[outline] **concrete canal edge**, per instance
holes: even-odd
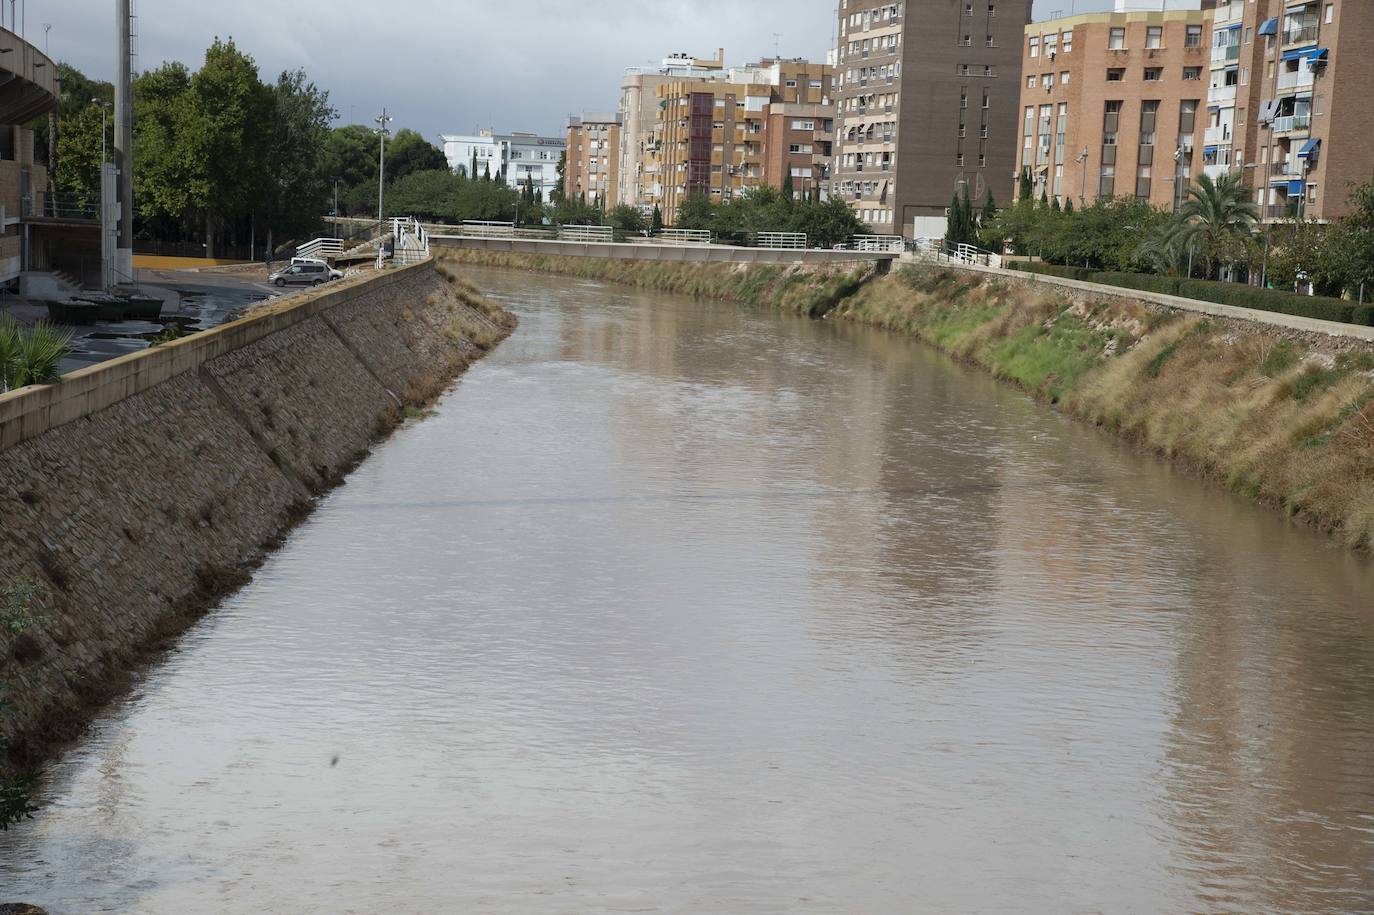
[[[515,251],[447,249],[440,256],[455,263],[543,271],[779,309],[793,313],[868,324],[914,336],[1178,466],[1329,533],[1358,551],[1374,546],[1374,347],[1368,327],[1339,325],[1081,283],[1047,282],[1034,275],[947,265],[905,264],[884,276],[861,264],[747,264],[652,262],[530,254]]]
[[[138,666],[246,580],[250,572],[313,507],[315,497],[333,487],[413,408],[440,394],[467,367],[514,330],[515,320],[432,260],[289,297],[231,324],[71,374],[58,384],[0,394],[0,588],[22,583],[40,594],[31,610],[0,621],[0,680],[9,709],[0,725],[10,744],[8,767],[26,766],[81,732],[96,707],[120,691]]]

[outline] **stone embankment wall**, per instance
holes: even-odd
[[[513,329],[514,320],[432,261],[285,299],[233,324],[78,372],[58,384],[0,396],[0,585],[35,584],[42,595],[31,622],[0,620],[0,677],[12,714],[0,724],[13,742],[11,763],[26,763],[79,732],[94,707],[117,691],[140,660],[189,625],[246,575],[311,507],[313,498],[341,480],[374,442],[400,422],[406,406],[426,401]]]

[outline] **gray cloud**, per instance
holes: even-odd
[[[833,3],[808,0],[593,0],[579,4],[561,0],[534,0],[508,6],[477,0],[301,0],[292,3],[258,0],[138,0],[140,68],[153,68],[168,60],[181,60],[195,69],[214,36],[231,37],[256,59],[266,79],[285,69],[304,68],[318,85],[329,90],[342,122],[368,122],[386,104],[400,126],[412,127],[435,139],[442,132],[466,132],[478,126],[559,133],[568,113],[615,108],[621,75],[625,67],[655,64],[668,54],[681,51],[709,56],[722,44],[731,63],[773,55],[775,44],[784,55],[822,59],[831,42],[835,16]],[[44,22],[52,23],[51,54],[94,77],[109,79],[113,70],[114,19],[111,0],[21,0],[27,4],[27,35],[41,47]],[[1058,10],[1100,8],[1111,0],[1037,0],[1037,17]]]

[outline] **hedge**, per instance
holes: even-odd
[[[1054,276],[1141,291],[1176,296],[1214,303],[1343,323],[1374,326],[1374,304],[1356,305],[1349,301],[1327,297],[1305,296],[1283,290],[1265,289],[1242,284],[1190,279],[1153,274],[1110,272],[1096,272],[1089,269],[1032,262],[1009,262],[1007,266],[1020,271]]]
[[[1195,280],[1185,280],[1179,283],[1181,296],[1221,304],[1344,323],[1352,323],[1354,304],[1348,301],[1326,297],[1304,296],[1280,290],[1266,289],[1240,284]]]
[[[1005,266],[1015,270],[1032,273],[1082,281],[1088,281],[1093,272],[1089,269],[1036,262],[1022,261],[1005,261]]]

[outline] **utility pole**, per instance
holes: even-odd
[[[116,282],[133,282],[133,104],[132,81],[132,29],[131,0],[117,0],[116,18],[117,42],[114,121],[115,125],[114,160],[118,193],[119,217],[114,268]]]
[[[389,133],[387,126],[394,119],[387,115],[387,110],[384,106],[381,116],[375,119],[379,126],[379,200],[378,209],[379,231],[381,223],[384,223],[385,173],[385,140]]]

